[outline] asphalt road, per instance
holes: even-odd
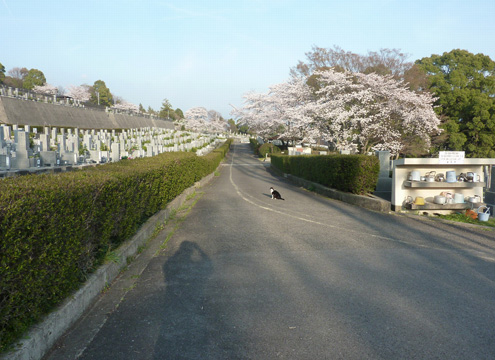
[[[69,334],[62,339],[49,359],[268,359],[495,359],[495,232],[481,229],[370,211],[316,195],[294,186],[268,172],[263,163],[254,158],[247,145],[236,144],[228,156],[218,176],[198,194],[198,200],[183,221],[176,223],[173,234],[164,249],[142,254]],[[269,186],[275,186],[286,200],[271,200]],[[170,231],[164,230],[156,240],[163,243]],[[133,273],[132,266],[141,266],[141,270]]]

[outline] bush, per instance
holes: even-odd
[[[259,155],[259,154],[258,150],[260,146],[259,142],[255,139],[254,138],[250,138],[249,141],[250,141],[250,145],[255,155]]]
[[[281,149],[273,144],[271,143],[265,143],[258,148],[258,153],[260,157],[266,157],[267,153],[270,157],[271,155],[272,154],[279,154],[281,153]]]
[[[310,155],[289,156],[281,155],[272,155],[271,164],[283,172],[315,182],[331,188],[347,192],[358,194],[372,193],[376,187],[379,171],[379,162],[377,157],[364,155],[328,155],[324,156]]]
[[[165,206],[184,190],[216,169],[230,147],[230,140],[206,156],[200,158],[193,153],[166,153],[153,157],[117,162],[78,171],[46,175],[29,175],[13,178],[7,178],[0,181],[0,308],[0,351],[6,349],[32,325],[80,286],[85,280],[103,261],[107,253],[132,236],[147,219]]]

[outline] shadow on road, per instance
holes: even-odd
[[[163,309],[160,313],[162,317],[161,326],[153,354],[153,359],[201,358],[201,354],[207,345],[208,337],[207,321],[203,312],[204,292],[205,286],[212,271],[212,264],[210,259],[196,243],[189,241],[183,241],[179,248],[164,264],[163,271],[166,286],[165,297],[162,303]]]

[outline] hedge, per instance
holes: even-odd
[[[378,179],[379,169],[379,162],[377,157],[364,155],[301,155],[297,156],[275,155],[274,153],[271,157],[271,164],[283,172],[289,174],[335,189],[356,194],[364,194],[371,193],[375,190]]]
[[[31,326],[78,288],[85,280],[105,259],[107,253],[132,236],[148,218],[163,208],[184,190],[215,170],[229,149],[231,140],[204,157],[199,157],[192,153],[168,153],[148,158],[122,161],[78,171],[46,175],[30,175],[0,180],[0,351],[5,350]]]

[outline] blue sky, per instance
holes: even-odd
[[[383,48],[396,48],[410,55],[410,61],[460,48],[475,53],[483,53],[495,61],[495,0],[450,1],[444,0],[363,0],[355,1],[229,0],[171,0],[167,1],[135,0],[74,0],[65,2],[48,0],[0,0],[0,61],[7,71],[14,67],[36,68],[43,71],[49,84],[66,88],[71,85],[92,84],[97,80],[103,80],[114,95],[132,103],[159,110],[163,99],[168,98],[174,108],[187,109],[198,106],[218,111],[227,119],[232,108],[229,104],[241,106],[243,94],[250,91],[265,92],[270,85],[287,81],[290,69],[315,45],[328,48],[337,45],[345,50],[363,54]]]

